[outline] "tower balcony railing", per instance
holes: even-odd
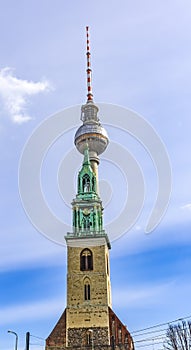
[[[97,245],[99,240],[99,244],[103,244],[104,240],[105,240],[107,244],[109,249],[111,248],[111,244],[110,243],[109,238],[105,230],[91,231],[88,229],[79,229],[81,230],[74,229],[74,232],[68,232],[66,236],[65,237],[66,241],[70,240],[81,239],[83,242],[83,238],[86,239],[91,239],[93,244]],[[95,240],[95,242],[92,241]]]
[[[68,232],[67,235],[69,237],[85,237],[89,238],[90,237],[105,236],[107,235],[105,230],[92,230],[92,231],[88,228],[78,229],[74,228],[73,232]]]

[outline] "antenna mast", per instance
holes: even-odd
[[[87,102],[93,102],[92,86],[91,75],[92,72],[91,67],[90,56],[91,58],[90,47],[89,32],[89,28],[90,27],[86,26],[87,45],[87,53],[86,51],[87,59],[87,71],[86,69],[87,75]]]

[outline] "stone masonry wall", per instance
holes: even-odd
[[[109,345],[109,339],[108,328],[106,327],[94,327],[96,328],[91,328],[90,330],[86,328],[69,328],[68,331],[68,347],[85,347],[88,345],[92,345],[92,347],[100,346],[105,345]],[[89,344],[88,343],[88,333],[89,335],[91,330],[91,336]]]
[[[109,327],[108,305],[110,305],[110,283],[108,263],[108,248],[106,244],[102,246],[96,246],[90,247],[93,255],[93,270],[87,271],[80,271],[80,254],[83,248],[77,247],[68,247],[68,256],[67,295],[67,327],[70,328],[105,327]],[[90,286],[90,300],[84,300],[84,281],[88,279]]]

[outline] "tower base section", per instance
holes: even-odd
[[[76,327],[68,328],[67,325],[67,308],[66,308],[56,325],[46,340],[46,350],[88,350],[104,350],[108,349],[115,350],[134,350],[133,340],[129,332],[112,310],[113,309],[108,308],[109,321],[108,321],[109,327],[93,327],[89,328],[81,327]]]

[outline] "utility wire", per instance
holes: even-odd
[[[140,336],[149,334],[156,333],[160,332],[165,331],[168,329],[166,328],[162,328],[164,329],[155,330],[147,332],[144,332],[139,334],[135,334],[134,337],[140,337]]]
[[[161,336],[166,336],[168,329],[166,329],[166,332],[163,332],[157,335],[157,334],[150,337],[150,339],[155,339]],[[135,342],[145,341],[143,340],[147,339],[149,338],[144,338],[142,339],[138,339],[133,342],[137,343]],[[184,327],[186,328],[180,328],[183,330],[189,330],[189,327]]]
[[[142,345],[136,346],[136,348],[140,348],[150,346],[162,344],[164,344],[164,342],[159,342],[155,343],[151,343]]]
[[[43,347],[44,349],[44,344],[32,343],[30,343],[30,346],[34,346]]]
[[[154,335],[148,338],[139,339],[134,341],[134,343],[138,343],[143,342],[149,340],[162,339],[167,337],[167,330],[169,329],[166,329],[166,332],[156,335]],[[190,328],[188,327],[183,328],[186,330],[187,330]]]
[[[159,327],[170,324],[175,322],[182,321],[186,319],[191,318],[191,314],[190,316],[184,317],[179,318],[171,321],[159,324],[157,324],[153,326],[152,326],[142,329],[134,331],[131,332],[131,334],[142,332],[142,331],[151,329]]]
[[[44,342],[45,340],[45,339],[41,337],[33,335],[30,334],[30,337],[32,337],[43,340]]]
[[[138,343],[147,341],[151,340],[154,341],[152,340],[162,339],[166,338],[166,335],[162,336],[155,337],[153,338],[154,337],[148,338],[146,338],[142,340],[138,340],[133,343]]]

